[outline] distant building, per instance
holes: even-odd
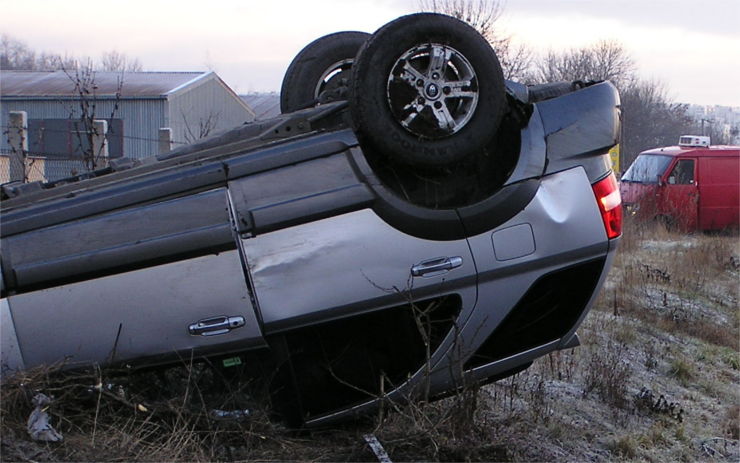
[[[108,120],[108,148],[111,159],[124,156],[139,159],[158,154],[159,128],[171,128],[173,147],[190,143],[211,133],[255,120],[255,112],[213,72],[99,72],[93,73],[86,96],[89,105],[94,104],[95,118]],[[86,147],[85,137],[80,136],[81,97],[79,88],[75,88],[76,76],[74,72],[56,71],[0,71],[0,124],[6,132],[9,111],[26,111],[28,119],[28,139],[30,155],[46,158],[47,180],[68,176],[70,172],[56,160],[80,158]],[[3,136],[0,145],[3,154],[9,150],[7,137]]]
[[[280,94],[275,92],[270,92],[266,93],[252,93],[240,95],[240,96],[254,111],[257,120],[263,120],[275,117],[281,114],[280,105]]]
[[[727,139],[731,145],[740,145],[740,107],[734,107],[715,105],[708,106],[691,104],[687,108],[687,112],[696,122],[702,128],[706,127],[705,133],[720,133],[726,141]]]

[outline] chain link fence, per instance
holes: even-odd
[[[29,155],[25,157],[25,176],[28,182],[41,181],[46,182],[55,181],[84,173],[88,171],[83,160],[78,156],[76,157],[42,156]],[[12,150],[0,150],[0,184],[9,182],[11,180],[10,169]]]

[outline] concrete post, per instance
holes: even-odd
[[[160,128],[158,134],[159,132],[158,150],[158,154],[163,154],[167,153],[171,151],[172,145],[172,128]]]
[[[27,178],[25,164],[26,166],[26,157],[28,150],[27,121],[27,113],[24,111],[9,111],[9,117],[8,140],[11,150],[9,158],[9,177],[10,181],[18,181],[25,182]]]
[[[95,167],[106,167],[108,164],[108,155],[109,157],[107,138],[108,125],[106,120],[93,120],[93,130],[92,145]]]

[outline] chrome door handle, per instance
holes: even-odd
[[[189,325],[188,330],[189,334],[193,335],[210,336],[218,335],[227,333],[233,329],[241,327],[245,325],[245,319],[241,316],[219,316],[200,320],[197,322]]]
[[[431,259],[412,266],[411,271],[412,276],[425,276],[429,277],[445,273],[454,268],[462,266],[463,260],[459,255],[454,257],[443,257]]]

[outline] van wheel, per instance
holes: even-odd
[[[402,17],[382,27],[368,39],[358,53],[353,67],[350,109],[355,129],[363,140],[383,154],[404,164],[425,167],[444,167],[456,162],[483,148],[495,135],[506,106],[503,75],[497,56],[486,40],[469,25],[452,17],[430,13],[420,13]]]
[[[344,31],[324,36],[310,43],[298,53],[289,66],[282,82],[280,98],[281,112],[287,113],[324,103],[346,98],[347,88],[351,74],[351,69],[356,53],[371,34],[354,31]]]

